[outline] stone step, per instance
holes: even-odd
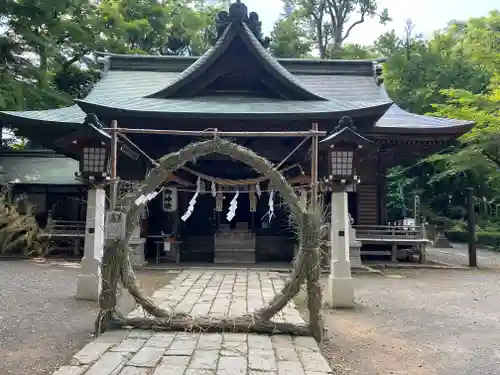
[[[226,248],[216,247],[214,251],[215,253],[220,252],[218,253],[222,253],[229,252],[227,253],[248,252],[255,252],[255,248],[250,247],[244,248]]]
[[[256,238],[256,236],[252,234],[244,234],[246,235],[240,234],[237,235],[233,234],[216,234],[215,237],[215,239],[227,240],[241,240],[239,239],[248,240],[252,240]]]
[[[219,251],[214,252],[214,263],[255,263],[255,251],[249,252],[250,251],[244,252],[235,252]]]
[[[229,242],[223,241],[215,241],[214,246],[217,248],[221,247],[222,248],[254,248],[255,246],[255,241],[227,241]]]

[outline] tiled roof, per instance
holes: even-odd
[[[4,111],[0,112],[0,117],[4,116],[6,120],[15,122],[18,118],[29,120],[34,120],[49,123],[68,123],[75,124],[82,123],[85,117],[85,115],[77,105],[63,108],[46,110],[24,111],[21,112],[17,111]]]
[[[181,70],[196,59],[191,57],[172,57],[116,55],[106,57],[109,69],[85,100],[88,104],[113,105],[130,109],[129,103],[143,109],[185,111],[197,102],[200,111],[206,111],[207,106],[214,106],[213,99],[204,98],[186,99],[182,102],[170,99],[144,99],[163,89],[176,80]],[[349,104],[351,109],[384,103],[390,100],[383,86],[376,84],[372,74],[372,61],[326,61],[287,59],[277,60],[287,69],[304,88],[329,100],[299,106],[304,110],[320,111],[344,108]],[[472,122],[412,114],[393,104],[376,124],[373,131],[383,133],[403,133],[422,132],[426,134],[447,132],[454,133],[463,133],[471,127]],[[8,112],[0,113],[0,120],[12,123],[38,123],[43,122],[69,124],[83,123],[85,114],[76,104],[70,107],[44,111]],[[256,109],[258,113],[268,113],[269,109],[258,98],[251,102],[238,98],[238,106],[231,104],[226,109],[229,114],[242,110]],[[291,101],[291,104],[283,104],[282,110],[287,111],[290,105],[297,109],[297,101]],[[145,70],[148,65],[153,71]],[[217,105],[224,104],[222,100]],[[272,102],[266,98],[267,103]]]
[[[75,179],[75,174],[79,169],[78,162],[69,158],[49,152],[5,152],[0,153],[0,184],[10,183],[15,184],[39,184],[62,185],[79,185],[80,183]]]
[[[297,101],[275,100],[267,98],[231,96],[221,96],[213,97],[208,96],[186,99],[126,98],[108,98],[93,102],[88,99],[78,103],[86,111],[91,112],[96,108],[112,111],[134,113],[142,117],[156,117],[179,116],[196,113],[201,117],[232,118],[250,114],[254,118],[277,114],[287,117],[296,118],[302,115],[317,118],[327,117],[333,113],[337,115],[347,115],[354,116],[358,113],[373,113],[367,111],[385,110],[391,102],[362,102],[332,99],[325,101]]]

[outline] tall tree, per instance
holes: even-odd
[[[425,41],[413,38],[408,49],[404,39],[386,38],[385,41],[392,39],[395,43],[379,43],[378,46],[397,46],[385,67],[385,81],[394,100],[414,112],[475,121],[476,127],[442,152],[431,156],[404,169],[404,173],[392,173],[392,195],[398,194],[394,187],[402,184],[411,190],[420,190],[425,202],[435,214],[460,218],[460,215],[454,215],[450,207],[463,205],[463,191],[466,186],[476,188],[476,194],[488,200],[496,199],[500,192],[500,124],[498,120],[500,116],[500,50],[497,45],[500,38],[500,14],[495,10],[487,16],[463,22],[451,22],[446,29],[435,34],[432,39]]]
[[[314,39],[318,49],[321,58],[328,58],[328,50],[332,51],[340,49],[342,45],[348,38],[355,27],[363,23],[369,18],[377,18],[380,22],[384,24],[390,20],[387,9],[379,10],[377,0],[285,0],[285,5],[290,8],[296,10],[301,16],[305,24],[313,31]]]
[[[142,53],[164,55],[198,55],[203,53],[214,43],[215,37],[214,20],[216,13],[221,9],[217,6],[207,5],[198,1],[171,0],[160,2],[153,0],[103,0],[99,7],[107,26],[107,37],[110,42],[108,48],[113,51],[123,53]]]

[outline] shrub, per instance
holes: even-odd
[[[476,237],[477,245],[495,248],[496,249],[500,249],[500,232],[490,232],[482,231],[476,233]],[[465,231],[446,231],[445,234],[449,241],[461,243],[468,242],[468,233]]]
[[[24,214],[19,212],[17,203],[10,200],[9,188],[2,188],[0,191],[0,255],[20,254],[27,255],[41,255],[44,251],[44,241],[41,235],[41,231],[34,217],[31,212],[31,207],[27,206]]]

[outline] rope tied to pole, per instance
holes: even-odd
[[[212,144],[213,142],[213,147],[214,153],[217,149],[219,144],[220,138],[219,132],[218,128],[207,128],[202,131],[204,133],[213,133]]]

